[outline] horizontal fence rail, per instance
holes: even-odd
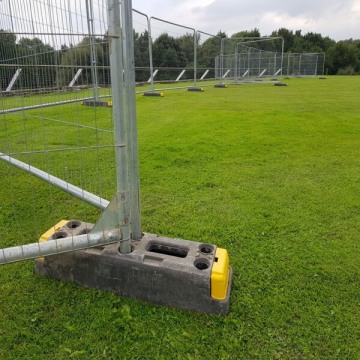
[[[87,234],[75,236],[65,237],[58,239],[51,239],[47,241],[39,242],[26,245],[13,247],[4,249],[0,249],[0,265],[42,257],[85,249],[102,245],[112,244],[110,243],[118,242],[122,239],[119,232],[115,231],[107,231],[99,233]]]

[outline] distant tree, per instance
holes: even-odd
[[[158,67],[169,68],[185,68],[187,65],[187,60],[185,52],[181,49],[177,40],[171,36],[166,33],[162,33],[155,41],[153,47],[153,56],[154,66]],[[171,79],[171,77],[174,77],[174,72],[169,69],[166,71],[162,71],[161,74],[159,72],[159,78],[164,79]]]
[[[288,51],[290,51],[294,53],[300,53],[306,51],[306,45],[302,35],[301,34],[301,30],[296,30],[294,35],[293,44],[291,48],[288,48]]]
[[[88,85],[93,83],[91,68],[92,64],[91,59],[91,43],[89,37],[84,37],[78,44],[69,47],[63,54],[61,60],[61,67],[58,86],[63,86],[68,85],[71,80],[74,76],[78,69],[83,68],[81,76],[78,80],[78,84]],[[103,83],[107,84],[109,80],[109,75],[107,70],[103,68],[109,65],[108,50],[108,43],[106,39],[96,38],[94,39],[95,45],[95,49],[97,72],[99,84]]]
[[[17,45],[17,53],[18,59],[17,61],[22,68],[22,71],[19,83],[24,88],[38,88],[51,87],[56,85],[56,65],[58,61],[58,54],[53,47],[44,43],[41,39],[34,37],[36,38],[21,38]]]
[[[304,42],[308,52],[323,52],[325,49],[325,41],[321,34],[318,33],[308,32],[303,37]]]
[[[260,32],[258,28],[253,28],[255,29],[242,31],[233,34],[231,37],[231,38],[236,39],[238,39],[246,37],[261,37],[261,36]]]
[[[198,33],[195,38],[195,44],[194,41],[194,34],[192,33],[187,33],[184,35],[180,36],[177,40],[181,49],[185,53],[187,61],[187,67],[193,67],[194,65],[194,46],[196,46],[197,52],[197,62],[198,64],[199,50],[199,44],[200,36]],[[192,79],[193,77],[193,72],[191,71],[187,71],[184,75],[183,79]]]
[[[187,33],[187,34],[180,36],[177,40],[180,47],[185,54],[186,56],[188,65],[191,66],[193,65],[194,55],[194,34]],[[198,37],[197,40],[197,45],[198,43]]]
[[[216,56],[220,55],[220,53],[221,39],[220,39],[216,37],[211,37],[204,41],[199,50],[198,62],[198,66],[200,67],[209,68],[213,68],[215,65],[214,61]]]
[[[270,36],[273,37],[282,37],[284,40],[284,52],[292,51],[292,49],[294,45],[295,36],[292,30],[289,30],[285,28],[280,28],[280,29],[273,31]]]
[[[6,30],[0,29],[0,49],[1,59],[0,64],[6,64],[8,65],[13,64],[16,57],[16,35]],[[17,69],[16,65],[15,67],[2,66],[0,65],[0,89],[6,89],[13,75]]]
[[[6,30],[0,29],[0,51],[2,59],[3,60],[10,59],[14,57],[15,57],[16,37],[16,35],[11,32]]]
[[[205,40],[200,46],[199,50],[198,63],[199,67],[208,68],[215,68],[215,58],[220,55],[221,51],[221,39],[227,39],[226,33],[220,31],[214,36],[212,36]],[[213,76],[214,74],[213,72],[208,76]]]
[[[327,56],[327,65],[329,74],[336,74],[353,73],[351,74],[359,73],[360,69],[360,49],[354,44],[343,41],[339,41],[328,49]]]
[[[148,31],[145,31],[141,34],[134,32],[134,48],[135,66],[139,68],[148,68],[146,69],[141,69],[136,71],[136,81],[146,81],[150,77],[149,66],[150,66],[149,61],[149,41],[148,37],[149,37]]]

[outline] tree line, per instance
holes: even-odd
[[[2,91],[6,88],[17,68],[22,68],[22,73],[14,88],[63,87],[69,83],[78,69],[84,68],[77,84],[92,84],[91,71],[90,38],[85,36],[78,44],[63,44],[59,50],[37,38],[18,37],[12,32],[0,29],[0,86]],[[284,53],[301,53],[305,52],[316,53],[324,52],[326,56],[325,68],[326,74],[347,74],[351,75],[360,74],[360,39],[351,39],[339,41],[335,41],[318,33],[309,32],[303,35],[301,30],[293,31],[285,28],[281,28],[272,32],[269,36],[284,38]],[[152,45],[154,68],[163,68],[156,79],[160,80],[171,78],[174,69],[185,68],[192,68],[194,64],[194,41],[193,34],[185,34],[176,38],[164,32],[154,40]],[[229,36],[220,30],[215,37],[206,36],[198,32],[196,40],[197,56],[197,68],[214,69],[214,58],[219,55],[221,38],[225,44],[224,53],[229,54],[234,53],[234,44],[246,37],[261,37],[260,31],[256,28],[249,31],[242,31]],[[149,39],[147,31],[140,33],[134,32],[134,40],[136,75],[136,81],[146,81],[149,77]],[[108,39],[106,34],[102,37],[95,37],[93,41],[96,51],[96,61],[99,84],[109,84],[109,50]],[[251,44],[264,50],[281,50],[278,45],[268,42]],[[193,75],[188,71],[188,78]]]

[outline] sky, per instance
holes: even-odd
[[[284,27],[290,30],[302,30],[302,34],[309,32],[320,33],[323,37],[328,36],[332,39],[337,41],[351,38],[360,40],[360,0],[258,0],[250,0],[246,1],[240,0],[132,0],[132,7],[146,14],[179,24],[191,27],[215,35],[219,30],[223,31],[229,36],[236,32],[258,28],[262,36],[270,35],[272,31]]]

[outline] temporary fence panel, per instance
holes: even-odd
[[[151,35],[150,21],[149,16],[145,14],[140,11],[133,9],[133,17],[134,39],[134,47],[135,69],[135,79],[137,83],[141,85],[147,82],[152,83],[151,70],[154,74],[153,64],[151,62],[151,56],[150,58],[152,48]]]
[[[249,81],[250,78],[270,76],[282,73],[283,61],[283,49],[284,43],[282,38],[278,37],[266,37],[262,38],[232,38],[224,40],[224,52],[232,52],[229,54],[218,55],[215,60],[216,68],[216,77],[224,77],[224,73],[228,74],[227,78],[232,79],[236,82],[245,80]]]
[[[6,190],[7,197],[3,201],[0,231],[1,247],[25,244],[36,240],[43,230],[58,222],[59,218],[80,219],[95,223],[114,195],[118,194],[112,202],[117,220],[122,236],[113,236],[111,241],[119,241],[121,250],[129,252],[130,235],[139,236],[140,230],[136,152],[136,132],[129,121],[135,117],[135,104],[131,102],[132,89],[123,85],[123,66],[127,76],[132,49],[121,49],[121,36],[132,36],[108,24],[108,9],[113,7],[104,0],[89,1],[39,0],[27,2],[16,0],[2,0],[0,4],[0,18],[3,30],[0,34],[0,48],[3,52],[0,56],[0,74],[2,91],[0,95],[0,187]],[[86,240],[74,237],[69,244],[69,248],[75,249],[79,241],[87,248]],[[109,38],[112,43],[113,68],[110,72]],[[10,91],[5,91],[16,72],[21,69]],[[101,232],[101,224],[107,223],[102,216],[96,230]],[[131,20],[123,9],[123,23]],[[110,10],[109,24],[116,22]],[[130,129],[127,137],[124,128]],[[110,101],[113,95],[116,101]],[[125,117],[129,123],[125,126]],[[12,235],[4,237],[2,233]],[[104,239],[100,236],[100,244]]]
[[[324,74],[325,62],[325,53],[289,53],[284,56],[284,65],[285,73],[289,76],[316,76]]]
[[[197,29],[198,39],[198,69],[202,77],[206,74],[204,78],[208,80],[217,78],[216,79],[220,80],[220,56],[223,50],[223,42],[219,36],[207,33]],[[218,60],[215,59],[219,56]]]
[[[197,54],[198,48],[196,30],[193,28],[155,17],[151,17],[151,32],[153,40],[153,58],[154,66],[159,69],[158,80],[165,81],[179,81],[181,77],[185,80],[193,80],[195,87],[197,79]],[[170,45],[173,51],[166,51],[166,47]],[[185,69],[184,73],[181,72]]]

